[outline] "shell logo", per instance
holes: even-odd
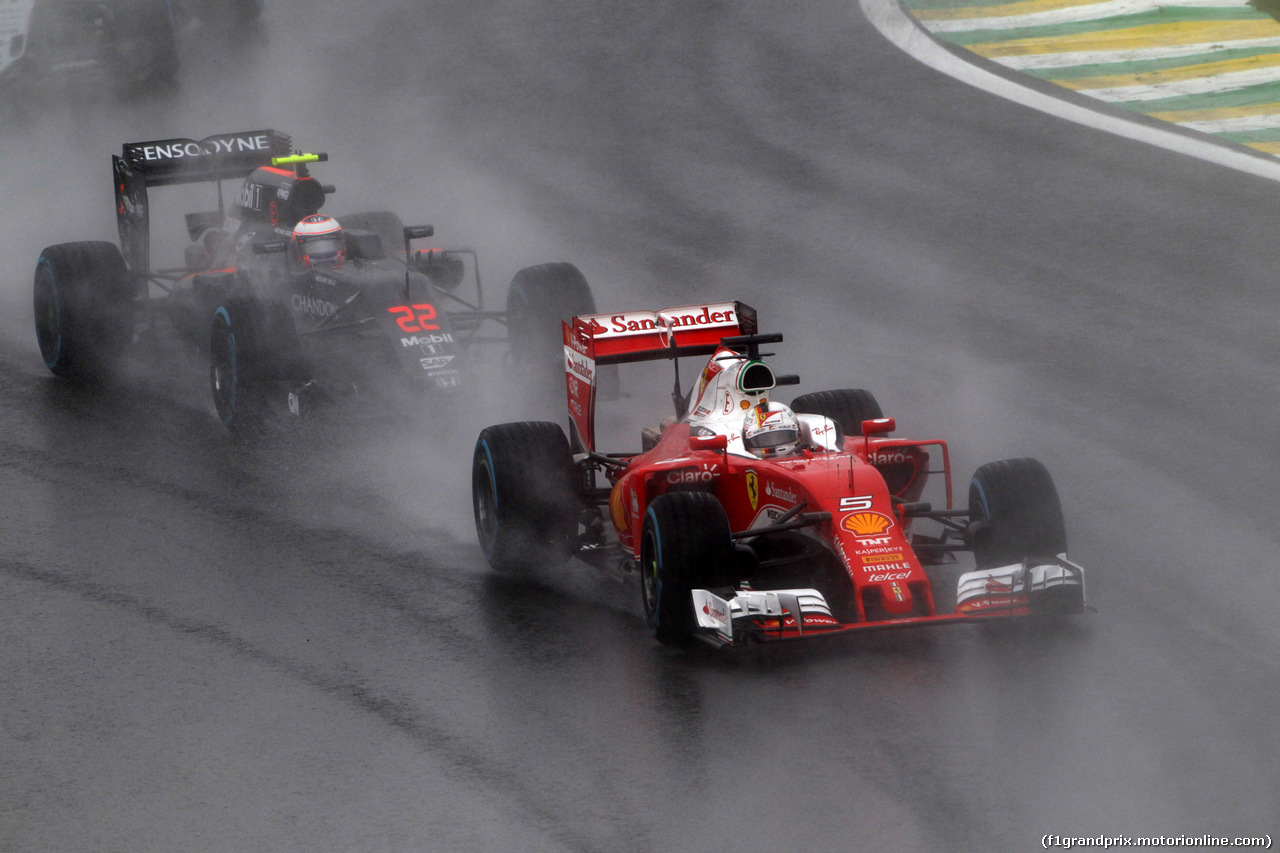
[[[841,525],[844,529],[852,532],[857,536],[871,536],[885,532],[893,526],[893,521],[888,516],[872,511],[863,511],[846,516],[842,521]]]

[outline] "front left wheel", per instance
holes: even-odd
[[[1047,557],[1066,553],[1067,545],[1064,520],[1056,487],[1046,467],[1034,458],[1017,458],[988,463],[979,467],[971,480],[968,499],[971,522],[969,534],[977,568],[982,569],[1010,565],[1031,557]]]

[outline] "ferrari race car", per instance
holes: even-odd
[[[179,63],[179,33],[200,31],[206,35],[214,30],[228,37],[254,25],[261,11],[261,0],[0,0],[0,92],[18,98],[77,92],[96,98],[104,92],[126,94],[163,88],[175,82]]]
[[[489,426],[480,433],[473,457],[473,507],[480,544],[490,565],[504,571],[576,557],[601,567],[638,571],[647,626],[663,644],[683,644],[695,638],[719,647],[830,635],[867,629],[1084,611],[1085,572],[1066,557],[1065,527],[1056,488],[1046,468],[1035,459],[1009,459],[980,466],[969,483],[967,508],[953,507],[949,451],[944,441],[890,438],[895,426],[868,391],[843,389],[803,394],[786,407],[772,399],[778,386],[798,384],[798,376],[777,376],[761,358],[760,346],[782,341],[781,334],[758,334],[756,310],[740,302],[726,302],[660,310],[577,316],[563,327],[570,435],[558,423],[526,422]],[[608,364],[669,359],[675,363],[675,413],[660,427],[645,427],[639,452],[603,452],[595,444],[597,374]],[[690,393],[681,392],[679,359],[707,358]]]
[[[308,169],[328,155],[292,153],[290,137],[272,130],[217,135],[203,140],[177,139],[125,144],[113,167],[120,248],[108,242],[77,242],[48,246],[39,257],[34,278],[35,325],[41,356],[56,376],[98,379],[113,372],[131,348],[151,355],[173,345],[208,353],[211,389],[219,419],[231,432],[255,432],[272,419],[303,415],[320,404],[353,398],[431,400],[454,394],[468,384],[469,355],[480,344],[509,341],[525,370],[558,377],[562,360],[560,320],[595,309],[591,291],[581,273],[569,263],[543,264],[518,271],[508,288],[507,311],[486,310],[475,249],[414,249],[413,243],[433,235],[432,225],[404,226],[395,214],[383,211],[325,217],[317,213],[335,188],[317,182]],[[152,268],[149,189],[189,183],[210,183],[217,187],[217,209],[187,214],[183,267]],[[305,219],[333,229],[341,247],[323,266],[303,254],[295,227]],[[222,182],[242,181],[229,204],[224,201]]]

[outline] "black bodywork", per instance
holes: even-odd
[[[175,85],[180,63],[180,36],[184,33],[203,39],[214,37],[227,42],[254,38],[263,0],[5,0],[0,3],[0,95],[9,101],[95,100],[106,94],[129,96],[166,91]]]
[[[142,297],[144,326],[167,325],[196,347],[208,343],[210,320],[231,300],[251,298],[272,308],[267,335],[251,358],[290,358],[286,375],[275,376],[291,409],[354,393],[450,392],[464,385],[463,356],[470,344],[489,339],[478,337],[485,320],[502,320],[502,312],[485,311],[474,249],[414,250],[413,242],[433,235],[431,225],[404,227],[393,213],[379,212],[336,216],[347,233],[348,257],[337,267],[309,268],[294,252],[289,237],[299,219],[319,211],[334,188],[319,183],[309,172],[308,163],[326,160],[325,155],[292,156],[288,137],[273,130],[211,137],[202,141],[174,140],[130,144],[113,160],[121,247],[129,269],[156,294]],[[148,188],[195,181],[218,183],[219,209],[187,215],[188,245],[183,269],[151,269]],[[229,203],[222,195],[222,181],[245,178]],[[472,284],[465,297],[458,292],[465,279]]]
[[[409,401],[412,406],[455,394],[469,384],[477,345],[510,342],[514,375],[547,382],[547,394],[564,386],[561,319],[594,311],[594,301],[583,275],[570,263],[549,263],[518,270],[508,288],[505,310],[487,310],[475,249],[419,249],[420,241],[433,235],[432,225],[405,226],[393,212],[377,211],[336,215],[346,234],[346,257],[336,266],[310,267],[293,246],[291,232],[300,219],[319,212],[335,189],[311,176],[309,166],[328,160],[327,155],[293,153],[291,138],[275,130],[263,130],[193,139],[179,138],[125,144],[112,165],[119,243],[81,242],[47,246],[37,263],[34,287],[35,327],[42,357],[55,376],[96,381],[112,376],[128,350],[151,350],[161,356],[174,346],[208,355],[213,402],[224,425],[232,431],[255,431],[278,414],[301,415],[322,402],[369,397]],[[207,184],[216,206],[184,216],[188,241],[180,268],[157,268],[152,264],[151,191],[174,184]]]

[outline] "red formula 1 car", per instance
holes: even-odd
[[[778,386],[798,384],[798,377],[778,377],[761,358],[759,346],[782,341],[781,334],[758,334],[756,311],[743,303],[729,302],[661,310],[579,316],[564,328],[570,432],[547,422],[507,423],[481,431],[473,458],[473,501],[478,535],[487,560],[497,569],[515,569],[576,556],[590,563],[639,571],[646,622],[658,641],[679,645],[696,637],[717,646],[811,637],[865,629],[1082,611],[1085,607],[1085,570],[1067,559],[1064,523],[1055,486],[1045,467],[1034,459],[1010,459],[980,466],[969,483],[967,509],[953,506],[949,455],[945,441],[890,438],[895,426],[868,391],[846,389],[803,394],[788,407],[773,399]],[[642,451],[617,454],[596,449],[594,420],[598,374],[608,364],[668,359],[676,363],[675,417],[642,431]],[[679,358],[706,358],[692,390],[680,391]],[[972,553],[973,566],[957,556]]]

